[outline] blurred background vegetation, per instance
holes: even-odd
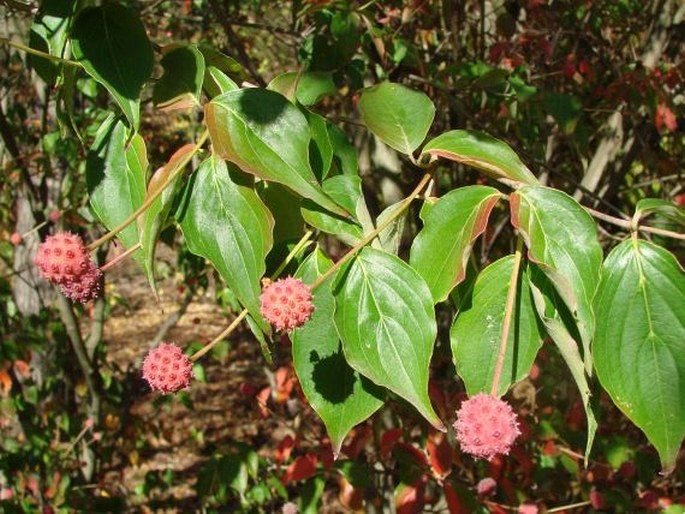
[[[320,424],[302,401],[285,353],[265,370],[257,345],[249,339],[224,345],[198,373],[207,383],[174,399],[150,399],[136,372],[143,351],[185,320],[187,330],[175,333],[188,346],[212,335],[237,303],[201,261],[180,248],[173,224],[162,235],[166,244],[156,269],[168,297],[164,312],[148,313],[151,297],[135,268],[114,273],[104,297],[85,307],[71,305],[38,280],[30,262],[41,237],[58,228],[81,232],[93,240],[104,232],[88,208],[84,169],[88,146],[112,106],[106,91],[79,69],[46,60],[16,48],[20,44],[69,58],[69,16],[91,2],[6,0],[0,3],[0,444],[0,512],[280,512],[290,500],[304,512],[364,510],[376,512],[462,512],[493,511],[528,500],[549,506],[581,503],[579,508],[618,513],[665,509],[683,513],[682,466],[670,479],[657,476],[658,460],[639,432],[605,401],[596,451],[588,469],[575,452],[584,445],[582,405],[554,350],[545,346],[532,376],[513,391],[527,426],[520,451],[505,460],[475,465],[453,452],[448,457],[453,498],[444,492],[436,449],[445,445],[403,406],[388,407],[354,435],[341,461],[330,467]],[[314,110],[338,124],[353,144],[367,200],[374,216],[406,195],[417,179],[411,164],[364,130],[355,107],[360,89],[387,79],[428,93],[438,109],[432,135],[455,128],[481,129],[509,143],[543,182],[568,192],[585,205],[626,220],[640,198],[658,197],[684,206],[685,114],[683,91],[684,4],[676,0],[516,0],[310,1],[145,0],[125,2],[139,14],[158,53],[167,44],[189,42],[216,48],[241,64],[240,80],[263,87],[284,71],[321,71],[328,81]],[[142,131],[154,170],[201,130],[201,110],[179,113],[153,108],[150,88],[144,92]],[[438,343],[433,390],[452,409],[462,393],[444,345]],[[481,265],[509,251],[507,212],[503,209],[475,252]],[[484,180],[466,167],[443,164],[435,194]],[[489,503],[480,502],[473,486],[485,476],[497,477],[500,487]],[[117,330],[116,319],[126,323],[151,315],[149,334]],[[600,224],[600,238],[607,244],[625,236],[625,228]],[[682,260],[683,244],[659,240]],[[141,464],[154,455],[166,456],[154,470]],[[26,234],[18,246],[10,243],[12,232]],[[651,224],[671,228],[669,219],[652,218]],[[219,391],[229,404],[211,404]],[[428,461],[411,452],[428,448]],[[420,489],[423,502],[406,500]],[[309,455],[322,453],[312,470]],[[407,243],[418,227],[408,226]]]

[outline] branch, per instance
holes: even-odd
[[[685,233],[680,233],[664,229],[642,225],[633,226],[631,221],[618,218],[600,212],[588,207],[584,207],[585,210],[594,217],[601,220],[628,230],[633,231],[637,230],[676,239],[685,240]]]

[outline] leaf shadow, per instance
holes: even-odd
[[[310,351],[309,360],[313,364],[312,371],[312,380],[315,385],[316,391],[328,402],[334,404],[338,404],[342,403],[353,394],[354,387],[357,377],[354,371],[349,365],[345,359],[341,345],[339,345],[338,351],[322,358],[316,350]]]

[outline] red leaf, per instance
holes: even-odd
[[[324,469],[330,469],[334,463],[335,458],[333,453],[332,446],[329,439],[326,437],[321,441],[320,446],[320,450],[319,454]]]
[[[423,468],[428,467],[428,460],[425,453],[419,449],[407,443],[400,442],[396,444],[396,448],[402,450],[413,458],[419,466]]]
[[[446,482],[443,486],[443,489],[450,514],[471,514],[471,507],[459,496],[450,482]]]
[[[427,443],[427,450],[434,475],[439,479],[443,479],[451,472],[453,451],[444,433],[434,431],[429,437]]]
[[[289,465],[281,482],[285,485],[292,481],[305,480],[315,475],[318,458],[316,454],[306,454],[295,459],[292,464]]]
[[[386,460],[390,455],[390,453],[394,445],[401,439],[402,435],[402,429],[398,428],[394,428],[386,431],[382,434],[380,442],[380,460]]]
[[[355,488],[342,476],[339,481],[339,487],[340,491],[338,497],[338,499],[342,505],[344,507],[352,511],[357,511],[363,508],[364,491],[361,489]]]
[[[15,373],[25,379],[30,378],[31,374],[30,367],[28,363],[22,360],[16,360],[13,365]]]
[[[395,495],[395,504],[397,514],[418,514],[423,511],[424,503],[424,480],[420,480],[410,485],[404,484],[400,484],[397,489]]]
[[[287,461],[290,457],[292,451],[296,443],[295,439],[290,435],[286,435],[283,439],[279,444],[276,450],[275,459],[278,466]]]
[[[351,459],[356,459],[373,435],[372,429],[367,425],[361,425],[354,429],[352,440],[340,450]]]
[[[655,115],[655,124],[656,128],[660,131],[664,128],[671,132],[676,131],[678,124],[675,115],[667,105],[661,102],[657,107]]]
[[[257,400],[258,406],[260,410],[260,414],[262,418],[267,418],[269,415],[269,410],[267,404],[269,398],[271,394],[271,387],[267,387],[262,389],[257,396]]]
[[[12,382],[10,377],[6,370],[0,370],[0,395],[7,397],[12,387]]]

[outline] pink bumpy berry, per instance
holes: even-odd
[[[57,210],[52,210],[48,215],[48,219],[52,222],[58,222],[61,217],[61,212]]]
[[[60,284],[60,288],[63,294],[74,302],[86,303],[98,297],[102,290],[102,273],[91,259],[87,270],[77,279]]]
[[[462,403],[461,407],[457,413],[457,420],[454,424],[456,435],[462,449],[475,457],[490,460],[498,454],[508,454],[510,449],[520,432],[515,415],[510,405],[504,401],[491,395],[480,393]]]
[[[22,237],[20,233],[16,232],[13,232],[10,237],[10,241],[13,246],[18,246],[22,241]]]
[[[40,244],[34,261],[44,279],[56,284],[61,284],[78,281],[82,275],[90,270],[91,259],[81,238],[74,234],[67,232],[60,232],[52,236],[49,236]]]
[[[265,319],[279,331],[291,330],[301,326],[311,318],[314,307],[310,288],[298,279],[287,277],[272,283],[263,289],[261,296],[261,312]]]
[[[142,376],[149,384],[152,389],[166,394],[177,392],[188,387],[192,378],[192,364],[188,356],[184,354],[180,347],[173,344],[162,343],[148,353],[143,362],[142,369]]]

